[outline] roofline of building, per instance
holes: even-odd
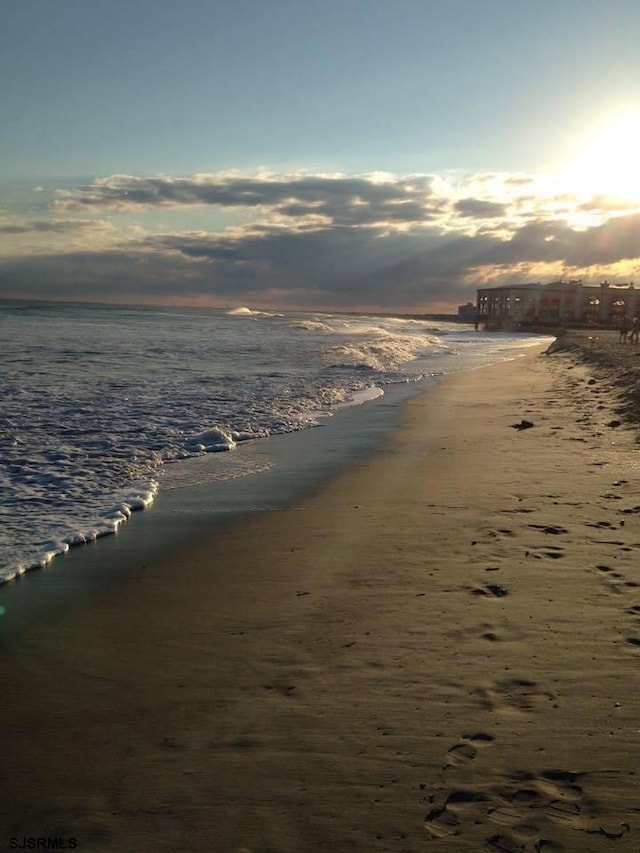
[[[582,280],[560,280],[546,283],[537,282],[478,288],[477,293],[493,291],[522,290],[552,289],[567,289],[580,288],[586,290],[599,291],[603,288],[610,288],[616,290],[625,290],[634,289],[634,283],[630,282],[622,284],[610,284],[607,280],[598,285],[584,285]]]

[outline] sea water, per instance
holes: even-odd
[[[310,313],[279,313],[250,310],[174,309],[0,301],[0,343],[2,350],[0,385],[0,584],[48,562],[71,547],[114,532],[136,511],[150,506],[158,489],[181,488],[213,479],[221,481],[254,475],[270,464],[266,455],[234,453],[240,444],[317,427],[343,406],[368,403],[396,383],[409,383],[510,358],[525,345],[540,341],[532,336],[476,332],[471,326],[400,318]],[[216,453],[216,464],[198,465],[198,460]]]

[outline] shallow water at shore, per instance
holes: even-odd
[[[1,623],[0,642],[8,643],[35,622],[57,620],[152,564],[166,559],[179,565],[181,553],[232,524],[242,524],[242,519],[255,513],[273,511],[293,504],[347,466],[361,462],[380,450],[397,423],[402,402],[414,394],[426,390],[433,379],[412,385],[399,385],[389,389],[385,395],[362,406],[345,408],[316,428],[241,445],[233,453],[233,464],[253,472],[251,476],[219,477],[219,468],[225,464],[227,456],[211,455],[186,460],[175,467],[186,469],[183,478],[175,475],[170,488],[161,490],[150,510],[137,515],[133,523],[120,527],[115,534],[69,550],[38,572],[31,572],[13,583],[0,586],[0,607],[5,608]],[[178,570],[175,583],[181,583]]]
[[[346,428],[345,406],[374,411],[384,394],[390,400],[429,377],[503,360],[540,339],[529,336],[475,334],[470,327],[396,319],[326,315],[202,312],[110,308],[106,306],[49,306],[15,303],[0,317],[9,342],[0,416],[0,443],[4,452],[0,472],[0,579],[10,580],[30,568],[46,566],[57,555],[117,531],[134,510],[150,506],[160,488],[154,519],[172,491],[226,483],[219,505],[226,508],[237,494],[251,495],[267,482],[285,493],[286,472],[297,465],[301,471],[332,467],[321,436]],[[355,447],[369,433],[368,417],[363,414],[349,439]],[[137,518],[133,526],[142,537],[146,526]],[[296,458],[297,447],[304,447],[305,458]]]

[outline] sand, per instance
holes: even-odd
[[[76,840],[79,851],[233,851],[247,853],[315,851],[637,851],[640,847],[638,668],[640,652],[640,529],[639,462],[635,429],[622,416],[612,367],[579,362],[575,350],[548,356],[538,352],[488,369],[455,375],[404,405],[401,427],[377,456],[353,467],[289,510],[258,514],[181,557],[179,571],[170,559],[141,570],[78,613],[36,630],[1,656],[4,791],[0,807],[0,851],[11,841],[45,836]],[[631,347],[618,357],[636,358]]]

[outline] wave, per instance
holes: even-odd
[[[312,332],[332,332],[333,330],[330,326],[323,322],[318,320],[305,320],[297,321],[289,324],[292,328],[296,328],[306,330]]]
[[[89,543],[105,536],[115,534],[120,526],[131,518],[132,513],[150,508],[159,489],[157,479],[145,484],[139,484],[139,488],[127,495],[125,499],[84,528],[76,527],[47,542],[43,543],[40,550],[33,552],[33,556],[14,565],[0,568],[0,585],[14,580],[27,572],[45,567],[57,556],[68,552],[70,548]]]
[[[240,316],[255,317],[253,316],[267,317],[282,316],[277,313],[254,309],[245,306],[241,306],[233,309],[230,309],[226,312],[227,316]]]
[[[368,368],[375,371],[384,372],[397,369],[401,365],[434,351],[443,352],[448,349],[437,337],[393,335],[387,332],[372,340],[359,342],[347,342],[330,347],[327,351],[326,357],[330,365],[336,367],[349,367]]]
[[[259,312],[257,312],[247,307],[236,307],[238,308],[231,309],[226,312],[228,316],[247,315],[254,315]]]

